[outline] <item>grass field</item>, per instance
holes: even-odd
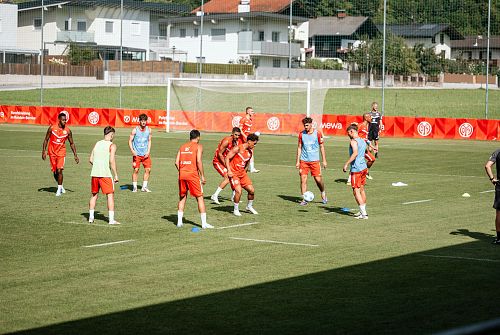
[[[451,89],[447,90],[415,89],[387,89],[386,94],[386,105],[385,114],[392,116],[417,116],[463,118],[485,118],[485,90],[467,90]],[[111,108],[119,106],[119,89],[114,87],[92,88],[44,89],[44,105],[55,106],[96,107]],[[324,99],[323,109],[325,114],[354,114],[358,115],[368,111],[372,101],[381,101],[381,89],[330,89]],[[212,91],[207,96],[206,103],[218,111],[231,110],[243,110],[245,106],[252,105],[256,111],[267,111],[278,103],[287,105],[288,98],[282,100],[260,94],[257,98],[251,99],[252,95],[239,94],[231,98],[230,90],[218,96]],[[156,109],[166,109],[166,87],[124,87],[123,92],[123,108]],[[40,93],[38,89],[22,91],[0,91],[0,104],[7,105],[40,105]],[[489,119],[500,119],[500,90],[490,90],[489,99]],[[322,105],[315,102],[312,106]],[[178,108],[174,102],[172,108]]]
[[[186,140],[187,134],[154,132],[152,153],[153,167],[149,194],[118,190],[116,195],[117,217],[122,226],[107,226],[104,199],[99,198],[97,221],[92,225],[86,224],[90,167],[87,161],[92,145],[101,138],[101,129],[72,128],[81,160],[80,166],[67,156],[64,184],[68,192],[60,198],[54,197],[55,185],[47,163],[41,160],[41,146],[46,128],[34,126],[0,125],[1,180],[0,235],[0,333],[37,334],[172,334],[176,333],[231,334],[420,334],[433,332],[498,317],[500,310],[496,297],[500,272],[500,249],[490,243],[493,238],[494,217],[492,188],[482,166],[498,145],[492,142],[401,139],[382,139],[380,157],[372,169],[373,180],[367,184],[369,220],[360,222],[350,215],[357,209],[341,168],[347,156],[347,138],[328,138],[326,144],[329,166],[324,175],[330,202],[326,205],[316,202],[299,207],[299,179],[294,165],[296,138],[263,136],[256,149],[256,165],[262,173],[251,175],[256,189],[255,207],[260,215],[243,214],[240,219],[231,215],[230,190],[224,190],[221,206],[207,201],[208,221],[219,229],[191,233],[192,226],[200,224],[194,201],[189,199],[185,215],[187,223],[181,230],[176,227],[177,180],[173,164],[177,148]],[[210,164],[215,147],[222,134],[202,134],[207,182],[205,195],[209,197],[220,180]],[[131,159],[127,145],[129,129],[118,129],[117,138],[120,185],[130,185]],[[406,182],[408,187],[392,187],[391,182]],[[94,246],[117,241],[130,241],[122,244]],[[319,195],[310,180],[310,190]],[[467,191],[472,197],[461,197]]]

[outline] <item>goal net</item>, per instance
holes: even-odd
[[[244,115],[246,107],[253,107],[255,112],[254,121],[254,130],[262,133],[277,134],[294,134],[302,129],[301,121],[303,117],[310,116],[319,121],[323,112],[324,91],[311,91],[310,81],[290,81],[250,80],[204,79],[173,78],[168,81],[166,131],[178,131],[196,129],[203,131],[228,132],[239,123],[239,119]]]

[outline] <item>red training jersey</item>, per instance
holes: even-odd
[[[197,156],[198,148],[199,144],[194,142],[187,142],[180,147],[179,152],[179,180],[188,180],[199,179],[199,176],[197,162]]]
[[[369,125],[368,125],[363,122],[358,125],[358,133],[359,137],[365,141],[365,142],[368,141]]]
[[[251,158],[253,154],[253,153],[252,149],[244,149],[244,144],[239,144],[241,145],[238,145],[239,150],[237,154],[231,159],[230,164],[231,172],[236,173],[244,172],[247,165]]]
[[[233,136],[226,136],[228,137],[224,137],[219,143],[214,155],[214,161],[220,161],[218,157],[221,147],[222,143],[227,140],[229,144],[228,144],[226,148],[222,154],[223,157],[226,157],[229,152],[232,148],[238,144],[239,140],[238,141],[234,141],[233,138]],[[220,162],[223,164],[224,166],[224,162]]]
[[[71,130],[67,127],[61,129],[58,124],[51,126],[51,133],[49,138],[48,151],[49,156],[53,156],[64,157],[66,156],[66,149],[65,142]]]
[[[248,119],[245,115],[245,117],[242,117],[239,124],[239,127],[241,131],[242,136],[243,136],[245,140],[247,136],[252,133],[251,129],[253,124],[253,120],[252,118]]]

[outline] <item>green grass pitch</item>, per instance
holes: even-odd
[[[207,201],[208,222],[219,228],[250,223],[256,224],[191,233],[192,224],[201,224],[194,200],[189,199],[185,213],[186,225],[176,229],[177,180],[174,159],[177,149],[188,138],[186,133],[154,132],[152,152],[153,166],[149,194],[116,190],[116,217],[123,225],[116,227],[106,225],[107,210],[102,195],[98,201],[96,225],[85,224],[90,184],[88,156],[93,144],[101,138],[102,129],[72,128],[81,161],[77,166],[68,147],[64,184],[68,192],[60,198],[54,197],[55,185],[47,161],[41,161],[41,147],[46,127],[10,125],[0,125],[1,186],[0,225],[0,333],[37,334],[187,334],[364,334],[368,333],[413,334],[429,333],[494,318],[500,313],[496,295],[500,270],[500,248],[490,244],[494,234],[493,192],[483,167],[489,156],[498,146],[497,142],[396,139],[382,139],[380,157],[371,170],[374,178],[367,185],[369,220],[360,222],[340,209],[346,207],[356,212],[355,202],[341,169],[347,157],[347,137],[333,137],[325,140],[329,166],[324,175],[329,201],[326,206],[318,202],[319,193],[310,179],[308,188],[316,194],[316,201],[304,207],[299,207],[299,177],[295,167],[296,137],[263,136],[255,151],[256,165],[262,172],[251,175],[256,189],[255,207],[260,215],[244,213],[240,219],[231,215],[230,189],[223,190],[221,206]],[[223,134],[202,134],[207,182],[204,193],[208,198],[220,180],[211,165],[214,150]],[[119,185],[131,185],[131,159],[127,143],[130,129],[117,129]],[[117,241],[130,241],[126,243],[91,247],[84,247]],[[405,182],[408,187],[392,187],[391,182]],[[461,197],[467,191],[471,198]]]

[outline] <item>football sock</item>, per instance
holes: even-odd
[[[93,209],[89,209],[89,220],[94,220],[94,214],[95,210]]]
[[[248,203],[247,207],[248,206],[249,207],[253,207],[253,200],[249,200]]]
[[[216,196],[218,196],[223,189],[219,187],[218,187],[214,194]]]
[[[115,221],[114,218],[114,211],[109,211],[109,222],[112,223]]]
[[[239,203],[234,203],[234,208],[235,210],[239,210]]]
[[[324,192],[321,192],[321,195],[322,199],[326,199],[326,191],[322,191]]]
[[[251,171],[253,171],[255,169],[254,164],[254,163],[253,159],[251,159],[249,164],[250,170]]]
[[[361,204],[363,205],[359,205],[360,211],[362,215],[367,216],[366,208],[366,204]]]
[[[63,187],[62,185],[58,185],[58,191],[62,191]]]
[[[207,214],[205,213],[200,213],[202,225],[206,225],[207,223],[207,218],[206,220]]]
[[[142,189],[146,189],[148,184],[148,181],[143,181]]]
[[[183,213],[182,211],[178,211],[177,213],[178,217],[178,221],[177,219],[178,224],[182,224]]]
[[[132,185],[133,183],[133,189],[137,189],[137,182],[133,182]]]

